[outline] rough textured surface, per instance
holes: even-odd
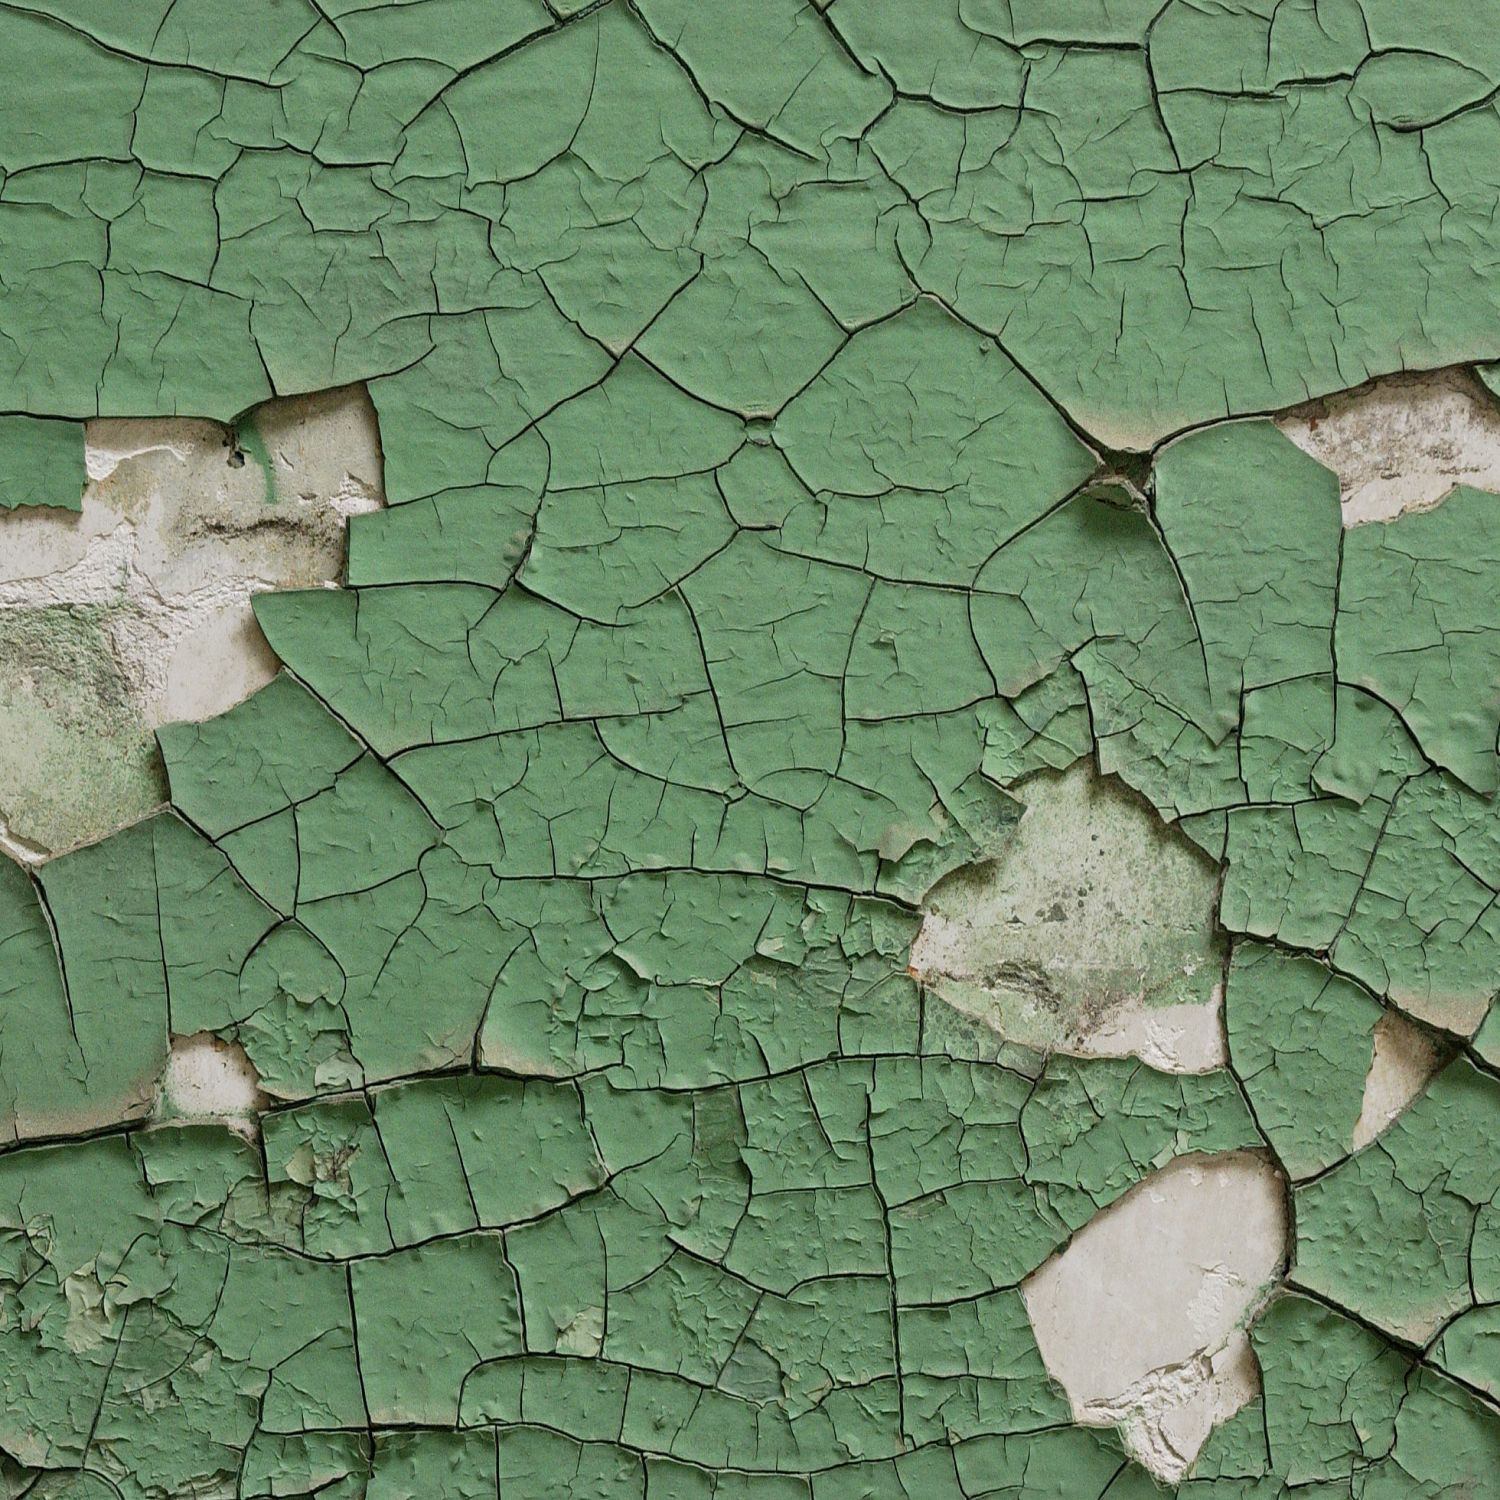
[[[1401,513],[1435,506],[1458,484],[1500,491],[1500,409],[1491,390],[1467,369],[1387,376],[1350,392],[1323,398],[1278,417],[1277,424],[1295,443],[1338,475],[1345,526],[1393,519]]]
[[[1500,29],[1474,0],[406,0],[26,0],[0,10],[0,533],[68,538],[44,585],[86,560],[103,488],[184,465],[161,418],[191,421],[212,460],[184,525],[224,522],[180,575],[190,594],[245,569],[235,485],[260,506],[285,445],[242,419],[268,403],[364,384],[378,418],[386,509],[352,516],[341,588],[333,508],[277,498],[313,525],[319,567],[255,576],[254,614],[272,657],[226,651],[220,598],[144,698],[124,691],[129,654],[99,645],[116,599],[67,599],[56,683],[95,694],[80,724],[108,743],[156,723],[170,805],[34,867],[0,860],[0,1493],[46,1500],[618,1496],[625,1500],[1143,1500],[1162,1473],[1185,1500],[1481,1500],[1500,1491],[1500,1011],[1499,509],[1483,448],[1500,351]],[[1239,1362],[1152,1447],[1132,1396],[1087,1427],[1041,1357],[1022,1289],[1043,1265],[1081,1264],[1101,1210],[1171,1238],[1145,1180],[1224,1156],[1275,1163],[1293,1200],[1224,1260],[1287,1277],[1248,1332],[1264,1391]],[[34,733],[41,678],[11,687],[5,775],[40,763],[64,847],[135,813],[68,780],[109,770]],[[1395,461],[1340,439],[1341,392],[1452,366]],[[1159,1370],[1187,1311],[1138,1274],[1108,1311]],[[961,1006],[951,985],[1003,938],[1059,992],[1056,1031],[1040,985]],[[1361,1119],[1389,1110],[1390,1015],[1427,1035],[1440,1067],[1360,1150]],[[305,445],[317,495],[371,500],[369,424],[357,459],[341,431]],[[42,661],[31,566],[12,573],[1,656]],[[1193,1054],[1129,1027],[1220,1004],[1224,1036]],[[1056,925],[1032,894],[1092,865],[1111,877]]]

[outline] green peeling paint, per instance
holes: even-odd
[[[171,809],[33,869],[0,867],[0,1494],[130,1500],[173,1496],[673,1500],[1142,1500],[1161,1491],[1112,1430],[1080,1425],[1041,1361],[1018,1287],[1075,1232],[1159,1167],[1185,1154],[1265,1150],[1292,1184],[1290,1272],[1250,1330],[1264,1393],[1220,1425],[1174,1492],[1188,1500],[1411,1500],[1500,1496],[1500,1042],[1493,1002],[1500,971],[1500,501],[1472,490],[1391,521],[1342,530],[1337,481],[1260,415],[1397,370],[1500,361],[1500,19],[1474,0],[818,0],[31,1],[1,10],[0,504],[77,506],[84,418],[189,414],[232,423],[267,399],[365,381],[379,418],[388,508],[350,525],[348,587],[259,594],[256,615],[286,672],[226,715],[160,731]],[[80,768],[71,698],[98,654],[96,621],[70,609],[0,674],[8,756],[56,758],[56,803],[87,802],[118,769],[107,754]],[[1175,1075],[1132,1057],[1064,1055],[1126,993],[1149,1009],[1223,1004],[1228,1065]],[[1350,1149],[1385,1008],[1438,1035],[1452,1060],[1382,1135]],[[263,1091],[248,1121],[159,1097],[173,1038],[204,1037],[203,1058],[248,1058]],[[977,933],[983,997],[912,964],[924,920],[960,912]]]
[[[86,478],[83,424],[9,414],[0,416],[0,507],[47,506],[79,511]]]

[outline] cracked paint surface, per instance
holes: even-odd
[[[0,804],[24,862],[0,861],[0,1494],[38,1497],[1351,1500],[1500,1495],[1500,506],[1489,439],[1499,358],[1500,28],[1472,0],[19,0],[0,8],[0,666],[51,663],[84,736],[157,734],[167,805],[142,782],[93,798],[74,742],[39,734],[22,670],[3,700],[6,777],[55,762],[52,821]],[[121,612],[144,608],[87,580],[124,523],[131,470],[213,469],[177,515],[201,546],[181,597],[234,584],[237,623],[128,693]],[[316,564],[264,568],[237,549],[287,446],[246,414],[362,384],[379,422],[380,467],[313,443]],[[1430,412],[1393,456],[1361,435],[1362,402]],[[1086,1313],[1110,1335],[1080,1370],[1054,1319]],[[117,570],[167,597],[132,522]]]

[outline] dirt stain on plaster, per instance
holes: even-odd
[[[0,848],[28,863],[102,837],[162,805],[167,793],[153,732],[167,721],[207,719],[269,682],[278,665],[253,618],[249,598],[264,590],[336,584],[343,577],[347,518],[383,504],[381,454],[375,413],[362,386],[265,403],[235,428],[195,419],[102,419],[86,424],[88,483],[80,512],[29,508],[0,513],[0,736],[22,750],[0,762]]]

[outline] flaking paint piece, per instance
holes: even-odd
[[[83,427],[81,423],[8,413],[0,417],[0,507],[13,508],[21,506],[50,507],[77,512],[81,507],[81,499],[89,473]]]

